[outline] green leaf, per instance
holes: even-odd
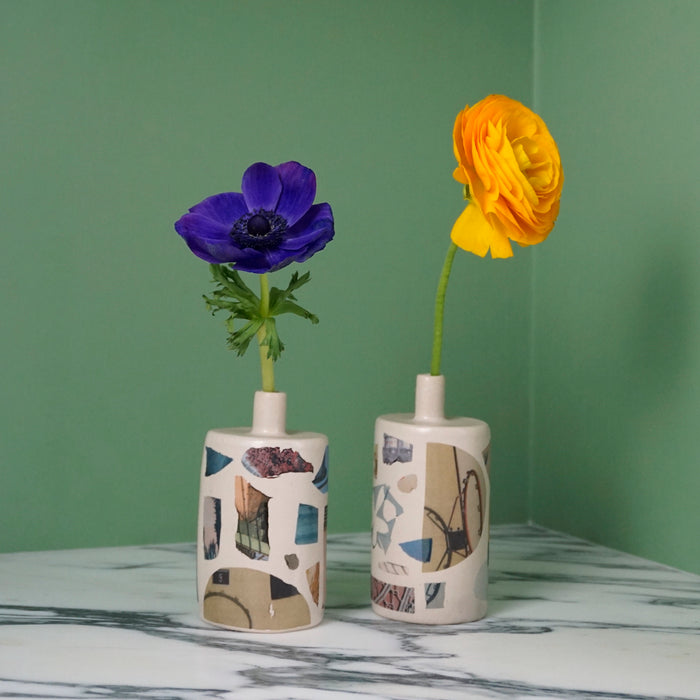
[[[220,289],[215,292],[215,294],[231,297],[248,306],[259,308],[260,304],[260,299],[245,283],[238,272],[227,266],[221,265],[209,265],[215,282],[220,285]]]
[[[232,301],[224,299],[208,297],[204,295],[205,304],[208,310],[215,314],[219,311],[229,311],[234,317],[251,319],[259,314],[255,308],[251,308],[236,301]]]
[[[300,277],[297,272],[294,272],[286,289],[282,290],[275,287],[270,290],[270,315],[275,316],[287,313],[292,313],[312,321],[312,323],[318,323],[318,318],[314,314],[295,303],[296,299],[292,292],[309,282],[311,277],[309,271]]]
[[[236,352],[238,356],[242,356],[246,351],[251,341],[263,324],[262,320],[258,319],[250,321],[238,330],[230,333],[227,342],[227,346]],[[233,321],[230,318],[226,325]]]
[[[251,320],[259,317],[260,300],[247,286],[243,281],[239,273],[223,265],[209,265],[213,278],[217,286],[210,296],[205,295],[204,297],[207,308],[214,314],[220,311],[228,311],[232,318],[239,318]]]
[[[276,315],[279,315],[287,313],[291,313],[309,320],[314,324],[318,324],[319,320],[317,316],[294,302],[288,300],[279,304],[276,311]]]
[[[276,322],[274,318],[267,318],[264,323],[265,334],[261,345],[268,345],[268,350],[267,357],[272,359],[273,361],[277,361],[284,349],[284,346],[277,332]]]
[[[260,329],[265,328],[261,343],[268,348],[267,356],[276,362],[285,348],[279,336],[275,317],[284,314],[293,314],[318,324],[318,317],[298,304],[294,295],[295,291],[309,282],[311,278],[309,271],[301,275],[294,271],[286,288],[282,289],[275,287],[270,288],[268,313],[263,317],[261,313],[261,299],[245,283],[238,271],[229,265],[209,265],[215,286],[214,290],[208,295],[203,295],[206,307],[213,315],[223,311],[227,316],[224,323],[228,334],[227,346],[239,355],[243,355]],[[236,328],[238,319],[244,322],[240,328]]]

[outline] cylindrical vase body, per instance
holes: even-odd
[[[285,395],[257,391],[252,428],[234,428],[211,430],[206,435],[201,471],[197,560],[197,579],[200,614],[208,622],[231,629],[264,632],[287,631],[315,626],[322,621],[326,591],[326,536],[328,485],[328,442],[325,434],[306,432],[286,432],[284,426]]]
[[[419,375],[417,383],[415,414],[392,414],[378,417],[375,427],[371,578],[372,607],[377,614],[393,619],[424,624],[448,624],[478,620],[486,615],[487,605],[490,483],[489,474],[490,430],[485,422],[471,418],[444,418],[444,378]]]

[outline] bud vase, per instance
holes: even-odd
[[[328,439],[320,433],[286,431],[286,393],[257,391],[255,395],[252,427],[209,430],[206,436],[201,469],[197,550],[197,586],[200,614],[205,621],[229,629],[262,632],[277,632],[303,629],[319,624],[323,617],[326,589],[326,536],[328,485]]]
[[[424,624],[448,624],[474,621],[486,616],[487,603],[490,481],[489,476],[490,428],[485,422],[471,418],[444,418],[445,377],[422,374],[416,378],[415,414],[392,414],[380,416],[375,424],[371,575],[371,599],[374,612],[387,618]]]

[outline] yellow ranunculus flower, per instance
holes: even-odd
[[[451,234],[452,241],[461,248],[483,257],[490,249],[492,258],[512,257],[511,240],[523,245],[532,245],[544,240],[553,227],[558,213],[564,177],[557,145],[541,118],[518,101],[501,95],[491,95],[460,112],[456,119],[453,136],[454,150],[458,163],[453,178],[467,186],[470,203],[454,224]]]

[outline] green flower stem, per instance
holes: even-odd
[[[275,392],[274,371],[274,362],[270,354],[270,350],[269,345],[264,343],[267,334],[265,322],[257,332],[260,355],[262,380],[262,390],[268,392]],[[267,273],[260,274],[260,316],[264,319],[269,318],[270,304],[270,300],[269,283]]]
[[[443,330],[444,306],[447,286],[454,257],[458,246],[453,242],[450,243],[445,260],[438,285],[435,303],[435,310],[431,370],[430,374],[433,376],[439,376],[441,372],[441,357]]]

